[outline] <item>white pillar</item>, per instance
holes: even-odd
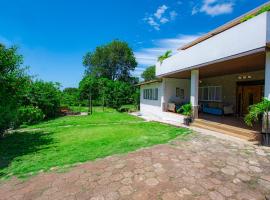
[[[161,90],[161,111],[167,111],[166,106],[166,99],[165,92],[166,86],[166,82],[165,78],[162,79]]]
[[[264,97],[270,100],[270,51],[266,51],[265,69],[265,78],[264,93]],[[267,123],[267,119],[266,114],[263,119],[263,125],[262,132],[265,133],[270,131],[269,128],[270,130],[269,126],[267,131],[267,126],[266,121]],[[270,118],[269,121],[268,123],[270,123]]]
[[[265,80],[264,93],[264,97],[269,99],[270,101],[270,51],[266,51],[266,55],[265,70]]]
[[[199,85],[199,70],[192,70],[191,73],[191,96],[190,98],[193,109],[193,116],[194,118],[198,118],[198,101]]]

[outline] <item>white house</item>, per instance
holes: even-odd
[[[211,124],[211,122],[217,122],[220,124],[237,127],[240,132],[239,128],[248,129],[242,122],[243,117],[247,112],[248,106],[258,102],[264,97],[270,98],[270,12],[265,12],[261,14],[257,15],[259,11],[264,5],[216,29],[179,49],[178,53],[165,60],[161,63],[156,63],[156,75],[159,79],[140,84],[141,94],[140,111],[142,115],[164,118],[166,117],[179,122],[183,122],[183,116],[174,113],[181,104],[192,102],[194,118],[206,120]],[[243,17],[249,15],[256,15],[256,16],[243,22]]]

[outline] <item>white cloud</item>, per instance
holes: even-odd
[[[165,13],[168,8],[166,5],[161,5],[163,6],[160,6],[157,10],[154,15],[157,19],[161,19],[163,14]]]
[[[169,19],[164,17],[160,19],[160,23],[162,24],[166,24],[165,23],[169,22]]]
[[[192,8],[192,10],[191,14],[193,15],[197,14],[200,10],[199,8],[195,6],[195,7]]]
[[[233,8],[234,4],[233,5],[232,1],[222,2],[219,0],[204,0],[203,3],[203,4],[200,9],[201,10],[195,10],[197,9],[193,8],[192,14],[195,14],[200,11],[200,12],[205,13],[208,15],[213,16],[211,17],[216,16],[224,14],[228,14],[233,12]]]
[[[152,27],[156,30],[160,30],[160,24],[159,24],[155,21],[153,17],[147,17],[143,19]]]
[[[175,20],[175,19],[177,16],[178,15],[176,11],[175,12],[174,10],[170,12],[170,16],[171,20]]]
[[[172,50],[174,54],[175,53],[176,53],[178,48],[194,40],[200,36],[199,34],[197,35],[179,35],[178,37],[174,38],[168,38],[156,40],[153,41],[153,47],[140,49],[140,50],[135,52],[135,55],[139,66],[144,66],[144,67],[156,64],[158,56],[162,55],[164,53],[168,50]]]
[[[160,6],[159,6],[155,13],[149,15],[144,18],[144,21],[150,25],[150,26],[156,30],[160,30],[160,26],[163,24],[169,23],[171,21],[175,20],[175,19],[178,14],[175,10],[169,12],[168,14],[167,10],[170,8],[168,6],[164,5]]]

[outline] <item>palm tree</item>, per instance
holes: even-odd
[[[170,57],[171,57],[172,52],[173,51],[169,50],[167,51],[162,55],[158,57],[158,61],[162,64],[164,60]]]
[[[250,126],[252,126],[254,121],[255,122],[258,121],[261,116],[263,116],[264,122],[263,127],[264,125],[264,128],[265,134],[263,134],[262,143],[263,145],[270,146],[270,138],[269,127],[269,123],[270,101],[266,98],[264,98],[260,103],[252,105],[249,108],[249,112],[245,117],[245,123]]]

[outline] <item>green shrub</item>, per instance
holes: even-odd
[[[41,109],[40,109],[36,107],[30,106],[26,106],[24,107],[20,107],[18,111],[17,121],[18,125],[24,124],[28,125],[35,124],[40,122],[44,119],[44,115]]]
[[[60,105],[61,96],[60,85],[57,83],[50,82],[46,82],[41,80],[38,80],[33,82],[30,86],[25,99],[24,105],[32,105],[41,109],[44,114],[46,119],[57,117],[59,115]]]
[[[182,114],[186,116],[191,116],[192,114],[192,107],[191,103],[187,103],[189,104],[185,104],[180,107],[181,108],[177,110],[177,112]]]

